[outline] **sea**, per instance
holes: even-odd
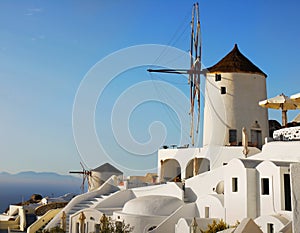
[[[81,184],[82,180],[79,178],[67,175],[59,175],[55,173],[45,173],[25,172],[16,174],[0,173],[0,213],[3,213],[7,209],[10,204],[16,204],[25,201],[29,200],[32,194],[39,194],[43,197],[56,197],[61,196],[68,193],[72,193],[76,195],[81,193]]]

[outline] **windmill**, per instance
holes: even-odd
[[[89,177],[91,177],[91,171],[86,169],[85,168],[81,162],[80,161],[81,168],[82,166],[82,171],[69,171],[69,173],[74,174],[82,174],[82,181],[81,188],[81,192],[84,193],[85,182],[87,179],[88,183],[88,187],[90,187],[90,182]]]
[[[190,111],[189,113],[191,117],[190,127],[190,131],[191,143],[194,147],[195,142],[194,141],[194,132],[198,133],[199,126],[200,122],[200,75],[205,73],[201,67],[201,51],[202,53],[201,39],[200,20],[199,7],[198,3],[194,3],[192,11],[191,28],[190,54],[190,69],[148,69],[148,72],[170,73],[173,74],[188,74],[188,83],[190,86]],[[195,106],[195,102],[197,102],[197,120],[196,127],[195,129],[194,116]]]

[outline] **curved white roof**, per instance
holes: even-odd
[[[153,215],[160,216],[168,216],[177,209],[181,206],[183,205],[183,201],[175,197],[166,196],[154,195],[148,195],[150,196],[145,196],[139,197],[129,201],[124,205],[123,210],[122,212],[128,214],[140,215],[155,216]]]

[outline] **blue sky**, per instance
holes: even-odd
[[[189,24],[192,5],[194,1],[77,1],[26,1],[2,0],[0,4],[0,105],[1,109],[0,120],[0,151],[1,157],[0,170],[14,173],[27,170],[40,171],[51,171],[64,174],[73,169],[80,168],[79,162],[85,159],[79,156],[73,137],[72,124],[72,111],[77,89],[88,71],[99,61],[115,51],[135,45],[150,44],[170,45],[185,51],[189,51]],[[236,42],[242,52],[268,75],[267,82],[268,98],[284,92],[287,96],[300,92],[300,79],[298,75],[300,43],[300,27],[299,2],[295,0],[239,1],[206,0],[199,2],[201,19],[203,47],[203,65],[208,66],[213,65],[228,53]],[[95,113],[97,133],[108,148],[109,153],[124,167],[128,166],[129,170],[153,168],[156,164],[156,156],[152,154],[141,158],[124,152],[114,141],[109,123],[109,115],[115,101],[121,93],[133,84],[151,79],[144,67],[126,72],[111,83],[103,94],[104,99],[99,99]],[[142,140],[148,140],[147,127],[154,121],[163,121],[171,134],[166,139],[166,144],[176,144],[178,140],[178,133],[174,128],[178,120],[173,111],[158,103],[151,102],[136,109],[132,117],[130,125],[133,136]],[[153,78],[163,78],[172,83],[187,94],[188,88],[179,76],[172,78],[159,75]],[[280,120],[280,111],[269,111],[269,118]],[[99,156],[99,163],[86,164],[91,168],[106,162],[104,157]],[[299,111],[289,111],[289,119],[293,118]]]

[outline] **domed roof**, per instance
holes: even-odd
[[[183,201],[175,197],[166,196],[154,195],[148,195],[150,196],[145,196],[139,197],[129,201],[124,205],[122,213],[123,212],[129,214],[139,215],[156,216],[168,216],[182,205],[183,205]]]
[[[222,59],[216,64],[215,65],[208,68],[206,69],[211,73],[216,73],[220,72],[227,73],[248,73],[259,74],[264,76],[267,77],[267,75],[255,65],[246,57],[239,51],[237,44],[236,43],[232,51],[230,52]]]

